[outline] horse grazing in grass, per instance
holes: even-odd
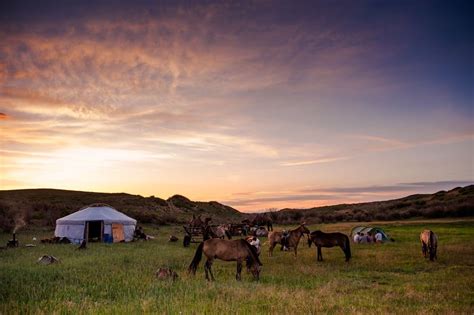
[[[339,246],[343,251],[345,255],[347,261],[349,261],[351,257],[350,242],[348,236],[342,233],[325,233],[321,231],[317,230],[318,231],[313,231],[308,239],[308,246],[310,247],[312,242],[317,246],[317,261],[321,261],[323,260],[321,248],[324,247],[330,247]]]
[[[215,280],[211,269],[214,259],[220,259],[224,261],[237,261],[237,268],[236,279],[240,281],[241,277],[242,263],[246,260],[247,269],[252,272],[255,279],[259,281],[259,276],[262,264],[260,261],[255,248],[243,239],[235,240],[224,240],[217,238],[213,238],[200,243],[196,251],[194,258],[189,266],[188,271],[194,275],[199,264],[202,258],[202,252],[206,255],[207,259],[205,266],[205,275],[207,280]]]
[[[437,258],[437,248],[438,238],[436,234],[433,231],[429,230],[424,230],[420,235],[420,240],[422,244],[422,252],[425,258],[427,257],[427,254],[429,254],[429,259],[432,261]]]
[[[306,228],[305,224],[301,224],[298,228],[289,231],[288,242],[289,247],[294,249],[295,258],[297,256],[297,248],[300,240],[303,234],[308,234],[311,232]],[[274,232],[270,232],[268,235],[268,240],[270,244],[269,250],[269,254],[270,258],[273,254],[274,247],[278,244],[282,244],[282,240],[283,232],[279,231]]]

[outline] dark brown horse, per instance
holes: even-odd
[[[300,240],[303,234],[308,234],[311,232],[306,228],[305,224],[301,224],[298,228],[289,231],[288,242],[289,247],[294,249],[295,258],[297,255],[297,248]],[[270,244],[269,251],[269,256],[272,257],[274,247],[278,244],[282,244],[282,240],[283,232],[279,231],[274,232],[270,232],[268,235],[268,240]]]
[[[339,246],[343,251],[345,255],[347,261],[349,261],[351,257],[350,242],[348,236],[342,233],[325,233],[319,230],[311,232],[310,236],[308,240],[308,244],[310,247],[313,242],[317,247],[317,261],[321,261],[323,260],[321,248],[324,247],[330,247]]]
[[[240,281],[241,279],[241,275],[242,265],[244,261],[247,261],[247,269],[251,271],[255,279],[258,280],[262,264],[260,261],[255,248],[243,239],[235,240],[224,240],[216,238],[213,238],[200,243],[197,249],[194,257],[188,269],[188,271],[194,275],[199,264],[202,258],[202,252],[206,255],[207,259],[205,266],[205,274],[207,280],[215,280],[211,269],[213,261],[216,259],[220,259],[226,261],[237,261],[237,268],[236,279]]]
[[[204,228],[209,225],[209,222],[213,220],[212,219],[208,217],[203,221],[202,222],[201,215],[199,215],[196,217],[193,213],[193,219],[189,222],[189,226],[192,227],[199,227]]]
[[[258,225],[259,226],[267,226],[267,230],[269,231],[273,231],[273,227],[272,224],[273,222],[271,218],[265,213],[263,214],[257,214],[253,219],[251,222],[251,225],[254,226]]]
[[[437,244],[438,240],[437,236],[433,231],[429,230],[424,230],[420,235],[420,240],[422,244],[422,252],[425,258],[427,257],[427,254],[429,254],[429,259],[432,261],[437,258]]]

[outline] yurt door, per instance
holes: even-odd
[[[118,224],[114,223],[113,225],[112,223],[112,228],[113,242],[121,242],[125,240],[124,235],[124,229],[123,224]]]
[[[90,241],[97,241],[101,242],[103,240],[103,236],[104,222],[102,221],[87,221],[86,224],[86,230],[87,240]]]

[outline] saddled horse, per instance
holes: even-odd
[[[438,238],[436,234],[432,231],[430,230],[424,230],[420,235],[420,240],[422,244],[422,252],[425,258],[426,258],[429,253],[429,259],[432,261],[437,258],[437,248]]]
[[[240,281],[241,277],[242,263],[246,261],[248,270],[251,271],[255,279],[259,281],[259,276],[262,264],[256,252],[255,248],[246,241],[242,239],[236,240],[224,240],[216,238],[213,238],[200,243],[197,249],[194,257],[188,269],[188,271],[194,275],[199,264],[202,258],[202,253],[204,253],[207,258],[205,265],[205,275],[207,280],[215,281],[211,268],[214,260],[219,259],[225,261],[237,261],[237,266],[236,279]]]
[[[311,232],[306,228],[305,224],[302,224],[297,228],[289,231],[288,242],[289,247],[294,249],[295,258],[297,255],[297,248],[300,240],[303,234],[308,234]],[[278,244],[282,244],[282,240],[283,232],[278,231],[268,233],[268,240],[270,244],[269,251],[269,256],[272,257],[274,247]]]
[[[329,247],[339,246],[343,251],[345,255],[346,261],[349,261],[351,257],[350,243],[349,238],[347,235],[338,232],[334,233],[325,233],[319,230],[310,233],[310,237],[308,239],[308,246],[311,247],[311,243],[314,243],[317,247],[317,261],[321,261],[323,260],[321,248],[326,247],[331,248]]]

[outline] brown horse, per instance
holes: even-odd
[[[257,214],[253,219],[251,223],[252,226],[257,226],[255,225],[262,226],[267,226],[267,230],[269,231],[273,231],[273,227],[272,224],[273,222],[271,218],[265,213],[263,214]]]
[[[288,243],[289,247],[294,249],[295,258],[297,255],[297,248],[300,240],[304,233],[308,234],[311,232],[306,228],[305,224],[301,224],[298,228],[289,231]],[[278,244],[282,244],[282,238],[283,232],[279,231],[274,232],[270,232],[268,235],[268,240],[270,244],[269,250],[269,254],[270,258],[273,254],[274,247]]]
[[[194,275],[204,252],[207,258],[205,265],[205,275],[207,280],[215,280],[211,269],[213,261],[216,259],[220,259],[226,261],[237,261],[237,268],[236,279],[240,281],[241,277],[242,264],[245,260],[247,263],[247,269],[251,271],[255,279],[259,280],[260,269],[262,265],[256,252],[255,248],[243,239],[235,240],[224,240],[216,238],[213,238],[200,243],[197,249],[194,257],[188,269],[188,271]]]
[[[317,247],[317,261],[321,261],[323,260],[321,248],[326,247],[331,248],[329,247],[339,246],[343,251],[345,255],[347,261],[349,261],[351,257],[350,242],[348,236],[342,233],[325,233],[319,230],[311,232],[308,242],[309,248],[313,242]]]
[[[193,213],[193,218],[194,219],[190,220],[189,225],[191,227],[200,227],[204,228],[209,225],[209,222],[213,220],[212,219],[208,217],[203,221],[202,222],[201,215],[199,215],[196,217]]]
[[[436,234],[433,231],[429,230],[424,230],[420,235],[420,240],[422,244],[422,252],[425,258],[427,257],[427,254],[429,254],[429,259],[432,261],[437,258],[437,248],[438,238]]]

